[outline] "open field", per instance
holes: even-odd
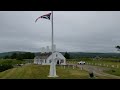
[[[0,79],[90,79],[89,77],[89,73],[87,71],[83,70],[81,70],[81,69],[77,67],[73,69],[72,67],[67,67],[67,65],[65,69],[64,66],[57,66],[57,75],[60,77],[52,78],[47,77],[49,73],[49,66],[45,66],[30,64],[27,65],[15,68],[10,69],[2,72],[0,72]],[[102,76],[97,75],[95,78],[92,79],[111,79],[111,77],[110,76],[106,76],[102,75]],[[114,79],[113,77],[112,79]]]
[[[47,77],[49,73],[49,66],[33,65],[32,63],[31,65],[27,65],[20,67],[11,69],[1,72],[0,73],[0,78],[3,79],[51,79]],[[64,70],[64,67],[60,66],[57,66],[57,74],[60,76],[56,78],[59,79],[85,79],[89,78],[89,76],[88,72],[87,72],[83,70],[81,70],[78,68],[73,69],[72,67],[67,68],[67,66]]]
[[[47,77],[49,73],[49,68],[50,68],[49,66],[45,66],[30,64],[25,64],[27,65],[17,67],[3,71],[4,72],[0,72],[0,79],[52,79],[48,77]],[[93,79],[114,79],[114,75],[113,77],[109,75],[103,73],[105,72],[105,73],[116,75],[120,76],[120,67],[117,67],[117,65],[120,66],[120,62],[115,62],[103,60],[102,61],[100,60],[85,60],[87,65],[90,66],[88,65],[93,66],[95,66],[95,68],[93,68],[97,74],[98,73],[102,75],[97,75],[96,73],[96,77]],[[79,67],[75,67],[73,70],[73,67],[71,67],[65,66],[67,67],[61,66],[57,66],[57,74],[59,77],[53,79],[89,79],[89,72],[84,70],[80,70],[82,69]],[[13,60],[12,59],[10,60],[0,60],[0,64],[7,63],[12,63],[13,65],[19,63],[26,63],[26,61]],[[78,61],[75,59],[71,60],[67,60],[67,63],[70,64],[77,64]],[[110,68],[106,70],[105,69],[104,72],[98,72],[97,71],[99,70],[95,70],[98,68],[96,67],[106,68]],[[111,65],[114,65],[114,67],[111,67]],[[29,61],[29,60],[27,61],[28,63]],[[86,66],[85,68],[87,68]]]

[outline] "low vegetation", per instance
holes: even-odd
[[[4,60],[0,60],[0,72],[10,69],[19,64],[25,64],[25,60],[21,61],[19,60],[7,59],[8,60],[4,59],[6,60],[2,59]]]
[[[120,68],[116,69],[118,68],[112,68],[109,70],[103,72],[105,72],[113,75],[120,76]]]

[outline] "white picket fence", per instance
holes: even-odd
[[[102,66],[106,67],[119,68],[119,65],[111,65],[98,63],[92,63],[88,62],[85,64],[89,65]]]

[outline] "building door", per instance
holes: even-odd
[[[59,59],[57,62],[58,66],[59,64]]]

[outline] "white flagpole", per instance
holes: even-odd
[[[51,14],[52,14],[51,26],[52,24],[52,59],[50,67],[49,76],[47,77],[58,77],[56,74],[56,61],[54,59],[53,54],[53,50],[54,40],[53,33],[54,35],[53,31],[54,27],[53,29],[53,10]]]

